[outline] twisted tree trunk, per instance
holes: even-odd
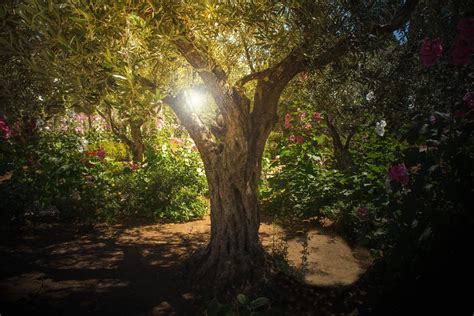
[[[264,254],[258,236],[259,222],[259,210],[257,194],[257,182],[259,171],[254,167],[236,162],[234,158],[242,153],[234,153],[230,156],[220,155],[213,157],[212,168],[205,168],[209,185],[211,208],[211,240],[204,254],[204,260],[197,273],[200,281],[211,280],[216,288],[224,288],[228,289],[243,285],[248,281],[259,280],[264,268]],[[244,175],[251,175],[250,180]]]
[[[183,25],[178,26],[183,30],[181,35],[172,40],[178,51],[197,72],[216,103],[221,117],[215,121],[219,124],[216,128],[206,126],[198,115],[188,107],[184,91],[176,96],[167,96],[162,100],[170,105],[194,141],[198,148],[205,167],[209,187],[211,204],[211,239],[201,258],[201,264],[196,275],[199,281],[204,281],[213,287],[215,292],[245,284],[249,281],[258,280],[264,269],[264,253],[259,241],[258,230],[260,224],[257,187],[261,171],[261,161],[266,141],[277,119],[277,108],[281,93],[293,77],[310,66],[313,70],[320,69],[337,60],[346,53],[355,42],[351,42],[350,36],[341,36],[335,44],[309,60],[304,53],[306,42],[299,48],[293,50],[280,62],[261,71],[253,69],[251,73],[232,85],[221,65],[210,55],[206,45],[202,43]],[[373,34],[389,34],[401,26],[408,20],[417,0],[407,0],[391,23],[372,28]],[[252,80],[257,80],[252,102],[244,93],[243,85]],[[142,86],[154,92],[158,85],[140,76]],[[177,29],[174,24],[170,29]]]

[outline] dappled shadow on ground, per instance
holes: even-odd
[[[139,226],[109,225],[85,226],[57,224],[39,225],[1,235],[0,254],[2,258],[0,270],[0,311],[1,315],[32,313],[40,310],[54,315],[59,314],[77,315],[81,314],[148,315],[193,315],[203,311],[200,305],[194,298],[186,274],[185,260],[195,251],[205,245],[209,237],[210,222],[206,219],[183,224],[143,225]],[[288,260],[298,268],[302,265],[302,252],[307,251],[305,262],[307,273],[304,280],[309,284],[328,286],[346,285],[354,282],[365,269],[362,261],[354,257],[354,251],[339,238],[314,229],[306,232],[307,240],[306,247],[300,236],[296,236],[277,225],[263,224],[260,231],[263,244],[268,251],[274,250],[283,242],[287,244]]]
[[[120,226],[101,226],[93,227],[61,225],[40,227],[2,237],[0,252],[2,258],[0,287],[1,299],[1,312],[8,316],[7,310],[14,314],[41,310],[48,311],[52,314],[82,314],[86,313],[101,314],[129,315],[146,314],[153,310],[165,309],[164,315],[173,310],[180,314],[192,313],[196,308],[188,299],[189,285],[184,276],[184,259],[201,244],[205,242],[206,235],[186,232],[153,226],[127,228]]]

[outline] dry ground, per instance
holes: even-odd
[[[209,236],[210,221],[206,219],[180,224],[166,224],[135,226],[112,225],[38,225],[18,231],[1,234],[0,248],[0,315],[5,316],[41,311],[54,315],[64,314],[163,315],[171,314],[194,315],[198,309],[185,276],[184,260],[194,251],[206,243]],[[334,286],[347,285],[355,282],[372,262],[366,250],[359,248],[352,249],[339,237],[315,228],[283,228],[279,225],[263,223],[260,230],[262,241],[267,251],[286,248],[289,262],[298,268],[304,267],[306,272],[304,278],[306,283],[319,286]]]

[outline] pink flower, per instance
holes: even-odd
[[[301,145],[303,142],[303,136],[299,135],[296,136],[297,143]]]
[[[459,36],[464,40],[470,43],[470,42],[474,41],[474,18],[467,18],[460,20],[460,21],[457,26],[457,29],[459,33]]]
[[[102,162],[105,159],[106,153],[104,149],[104,148],[101,147],[97,152],[97,155]]]
[[[294,135],[290,135],[289,138],[290,143],[294,143],[296,139],[296,136]]]
[[[87,116],[85,114],[81,113],[79,114],[77,114],[76,117],[77,120],[82,123],[83,122],[87,119]]]
[[[304,130],[309,134],[311,132],[312,128],[312,124],[310,123],[306,123],[303,127]]]
[[[470,91],[469,91],[464,95],[463,100],[468,106],[470,109],[474,108],[474,93]]]
[[[459,36],[458,36],[455,41],[452,48],[451,55],[452,62],[454,65],[463,66],[470,64],[471,60],[471,56],[473,52],[473,50],[466,41]]]
[[[139,169],[139,165],[133,162],[130,162],[129,165],[131,170],[133,171],[137,171]]]
[[[363,218],[367,217],[368,213],[368,208],[364,207],[360,207],[357,209],[357,213],[358,217]]]
[[[409,175],[406,168],[404,164],[398,164],[393,166],[392,166],[388,174],[391,181],[394,181],[404,185],[408,184],[409,180]]]
[[[3,134],[4,138],[7,139],[11,137],[12,136],[12,132],[10,128],[6,122],[3,117],[0,117],[0,130]]]
[[[156,127],[158,130],[162,130],[164,126],[164,122],[163,119],[159,118],[156,121]]]
[[[314,112],[313,115],[313,120],[318,123],[320,123],[322,118],[321,115],[321,113],[319,112]]]
[[[291,120],[292,118],[290,114],[288,113],[286,113],[285,118],[285,120],[284,125],[285,129],[289,129],[291,126]]]
[[[301,81],[305,81],[309,80],[310,76],[308,72],[303,72],[301,75]]]
[[[442,55],[443,49],[442,40],[438,38],[431,40],[425,38],[422,46],[419,53],[421,62],[424,66],[429,67],[434,66],[438,62]]]
[[[300,119],[302,120],[306,117],[306,113],[304,112],[303,112],[299,114]]]
[[[14,123],[14,127],[17,132],[20,132],[22,127],[22,122],[19,120],[18,120]]]

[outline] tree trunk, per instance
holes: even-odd
[[[213,282],[213,286],[216,291],[223,289],[230,290],[245,286],[247,282],[259,280],[264,269],[264,253],[258,237],[259,223],[259,210],[257,194],[257,186],[255,181],[246,181],[244,177],[248,172],[244,166],[235,166],[229,169],[231,159],[225,159],[215,163],[213,168],[206,171],[209,187],[211,206],[211,240],[205,252],[204,263],[199,267],[198,276],[201,280],[209,280]]]
[[[132,153],[134,163],[140,163],[143,161],[143,157],[145,146],[143,140],[141,129],[143,123],[142,119],[138,121],[134,121],[130,123],[131,140],[132,140],[130,149]]]
[[[337,129],[331,120],[328,115],[326,118],[326,122],[328,126],[331,137],[333,141],[333,147],[334,155],[336,162],[336,167],[340,170],[344,171],[349,169],[353,167],[354,165],[351,155],[349,151],[349,147],[351,139],[354,134],[353,132],[347,137],[345,145],[343,143],[340,135]]]

